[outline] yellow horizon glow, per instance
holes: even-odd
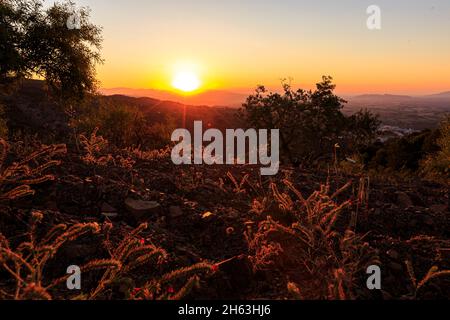
[[[337,92],[354,93],[399,93],[424,94],[449,90],[450,84],[450,79],[443,73],[430,66],[428,70],[436,71],[435,73],[412,70],[405,67],[393,66],[390,73],[369,68],[356,74],[350,75],[338,68],[333,68],[329,71],[325,70],[313,72],[305,68],[305,72],[278,73],[273,72],[260,77],[254,74],[243,75],[239,78],[235,78],[230,73],[209,71],[207,75],[201,76],[201,85],[195,90],[188,92],[182,90],[173,85],[174,79],[174,74],[168,76],[165,72],[143,73],[133,73],[116,77],[121,72],[101,72],[100,77],[102,88],[126,87],[132,89],[141,89],[145,88],[177,92],[182,91],[186,94],[195,94],[210,90],[225,90],[230,91],[247,89],[252,91],[258,85],[264,85],[269,88],[281,89],[281,79],[291,77],[293,88],[314,88],[315,83],[320,82],[322,74],[332,76],[337,87]],[[409,76],[405,79],[391,76],[395,73]]]
[[[264,65],[268,58],[261,54],[252,58],[240,58],[226,59],[219,55],[201,54],[196,58],[191,58],[191,62],[175,62],[178,58],[173,55],[164,58],[157,63],[148,63],[144,59],[140,60],[142,65],[132,64],[126,73],[114,67],[100,66],[99,71],[99,77],[103,88],[125,87],[130,88],[149,88],[176,92],[191,95],[210,90],[227,90],[244,89],[253,90],[259,83],[270,88],[280,88],[281,78],[292,78],[292,84],[294,88],[314,88],[314,84],[320,81],[322,75],[331,75],[337,85],[337,92],[353,93],[430,93],[449,90],[450,80],[449,74],[441,70],[450,70],[450,62],[448,61],[435,65],[430,54],[419,65],[412,57],[406,58],[396,54],[391,55],[391,60],[386,60],[384,56],[358,57],[350,52],[346,52],[352,59],[336,54],[332,60],[324,65],[325,56],[318,55],[314,57],[303,56],[298,64],[293,64],[296,59],[288,53],[283,60]],[[118,65],[129,64],[120,57],[115,57],[111,63]],[[187,78],[195,83],[180,85],[176,78]],[[349,59],[352,63],[352,69],[348,63]],[[260,69],[254,65],[265,66]]]

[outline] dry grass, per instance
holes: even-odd
[[[140,235],[147,227],[147,224],[142,224],[131,232],[118,245],[113,245],[108,238],[113,225],[107,222],[101,227],[96,223],[81,223],[70,226],[63,224],[56,225],[42,237],[37,236],[38,227],[43,218],[42,212],[33,212],[30,223],[29,240],[21,243],[15,248],[11,248],[8,240],[0,234],[0,268],[7,272],[15,285],[10,291],[2,290],[0,293],[4,299],[26,300],[31,299],[48,300],[52,299],[52,292],[58,292],[63,290],[69,275],[53,279],[49,272],[44,272],[49,261],[57,258],[58,251],[66,244],[90,233],[104,236],[104,243],[110,255],[108,259],[94,259],[80,267],[83,277],[90,272],[104,270],[100,277],[95,278],[95,284],[92,289],[83,289],[72,295],[71,299],[91,300],[96,299],[114,299],[114,287],[126,285],[124,294],[126,299],[182,299],[195,287],[199,285],[200,275],[209,273],[214,269],[212,265],[206,262],[175,270],[161,276],[157,275],[158,266],[166,262],[168,255],[166,251],[153,245],[144,243]],[[137,279],[135,271],[143,266],[147,269],[146,277],[151,276],[151,280],[142,283],[142,287],[136,288],[134,284],[142,280]],[[65,267],[60,263],[61,268]]]
[[[28,234],[29,240],[22,243],[15,248],[11,248],[9,242],[4,236],[0,234],[0,265],[2,269],[8,272],[11,278],[15,280],[16,284],[13,292],[2,292],[6,298],[19,300],[28,299],[39,299],[48,300],[52,298],[48,290],[58,283],[54,281],[46,281],[45,276],[45,268],[49,260],[53,258],[59,249],[67,242],[75,240],[87,233],[100,233],[100,228],[97,223],[77,224],[70,227],[64,224],[56,225],[42,238],[37,238],[37,227],[43,218],[43,213],[35,211],[31,216],[30,227]],[[117,267],[115,263],[104,263],[99,261],[95,261],[96,267],[109,267],[113,266]],[[93,263],[82,268],[92,268]]]
[[[405,263],[408,274],[411,282],[413,286],[413,289],[409,296],[410,299],[417,299],[418,292],[427,284],[433,280],[442,277],[446,277],[450,276],[450,270],[439,271],[439,268],[436,266],[432,266],[421,281],[417,280],[411,261],[407,260],[406,259]]]
[[[307,198],[302,195],[289,180],[285,180],[284,184],[289,192],[281,192],[276,184],[271,184],[272,198],[265,201],[275,201],[282,213],[294,216],[294,223],[286,225],[274,220],[270,215],[261,223],[256,231],[248,230],[246,234],[250,249],[253,253],[252,258],[255,270],[262,270],[269,271],[277,270],[285,276],[288,282],[287,287],[293,298],[314,299],[351,299],[355,297],[356,280],[369,264],[377,260],[376,256],[365,241],[349,228],[341,232],[335,228],[338,218],[352,207],[352,201],[346,201],[339,203],[335,202],[336,197],[350,187],[350,183],[331,194],[329,185],[322,185],[320,189]],[[266,211],[258,207],[264,207],[264,203],[258,202],[257,206],[259,211]]]
[[[235,241],[246,256],[248,247],[254,271],[266,281],[277,281],[277,285],[269,285],[271,291],[256,294],[280,298],[309,299],[361,299],[361,292],[365,287],[367,276],[365,272],[368,265],[379,264],[377,253],[365,241],[365,237],[355,232],[359,216],[369,213],[369,205],[376,194],[369,178],[362,176],[352,176],[357,181],[345,183],[344,176],[339,174],[337,190],[328,182],[306,197],[293,182],[295,178],[290,170],[282,181],[256,177],[250,167],[245,168],[240,177],[238,171],[228,172],[218,169],[212,172],[192,166],[178,170],[172,177],[185,191],[197,191],[202,189],[223,191],[223,196],[242,215],[233,221],[224,215],[227,237],[225,241]],[[0,299],[59,299],[63,298],[92,300],[121,299],[156,300],[185,298],[219,267],[203,262],[189,266],[182,260],[144,238],[162,227],[164,236],[172,226],[150,228],[145,222],[130,232],[122,223],[127,221],[124,215],[120,227],[111,223],[78,223],[78,221],[100,221],[80,219],[74,214],[69,217],[61,213],[63,223],[55,225],[42,223],[47,210],[38,211],[30,208],[32,213],[29,222],[24,221],[28,228],[25,242],[18,233],[8,239],[0,234],[0,269],[2,273]],[[33,194],[32,185],[56,179],[48,170],[61,163],[53,157],[66,152],[65,145],[45,146],[13,164],[8,157],[8,143],[1,141],[0,196],[4,202]],[[83,154],[76,153],[75,159],[82,159],[82,163],[74,169],[76,175],[92,170],[107,177],[113,164],[118,177],[124,177],[132,171],[138,177],[139,172],[134,162],[124,165],[120,163],[120,158],[141,161],[161,160],[168,156],[165,150],[146,153],[139,150],[125,150],[111,149],[107,141],[95,133],[80,137]],[[87,254],[80,266],[83,277],[82,291],[69,291],[66,287],[66,268],[70,263],[64,259],[64,251],[71,248],[71,241],[82,241],[84,246],[97,248],[96,252]],[[407,270],[404,279],[407,284],[411,280],[413,290],[408,296],[413,299],[422,296],[428,284],[438,278],[449,275],[449,271],[440,271],[434,266],[421,280],[417,280],[411,263],[407,262]],[[215,220],[202,221],[202,225],[220,230],[213,222],[222,219],[221,211],[217,211]],[[198,222],[195,215],[180,218],[181,222],[170,221],[173,225]],[[317,174],[312,180],[308,174],[304,188],[310,191],[310,181],[316,186]],[[238,232],[244,220],[246,225],[245,239],[239,238]],[[203,238],[194,238],[196,249],[203,245]],[[129,190],[134,183],[123,181],[124,190]],[[215,236],[220,233],[205,231],[204,236]],[[367,219],[360,219],[360,231]],[[120,211],[120,200],[113,204]],[[21,218],[30,211],[21,211]],[[103,182],[99,189],[111,182]],[[218,197],[218,201],[222,206],[224,201]],[[278,285],[281,280],[283,285],[281,290]],[[143,179],[142,189],[147,187]],[[203,261],[198,255],[195,261]],[[15,219],[15,214],[7,217]],[[158,238],[164,246],[166,242]],[[118,185],[112,184],[111,190]]]
[[[135,162],[131,157],[118,154],[113,156],[114,151],[109,144],[108,140],[102,137],[97,135],[98,129],[97,127],[89,136],[82,134],[79,135],[77,140],[83,149],[84,153],[81,158],[81,159],[85,164],[104,167],[110,165],[112,165],[129,170],[132,170]]]
[[[54,175],[44,173],[49,169],[60,164],[60,160],[51,160],[55,155],[64,154],[67,150],[65,145],[57,145],[45,146],[27,156],[22,160],[11,164],[7,164],[7,160],[9,149],[9,145],[5,140],[0,139],[1,152],[0,155],[0,201],[11,200],[34,194],[34,190],[30,186],[45,182],[54,179]]]

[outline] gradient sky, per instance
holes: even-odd
[[[104,42],[102,52],[106,63],[97,70],[103,88],[120,87],[170,89],[170,84],[174,71],[187,65],[199,73],[205,89],[220,89],[233,90],[253,88],[258,84],[274,87],[278,86],[281,78],[291,77],[295,86],[309,87],[320,79],[321,75],[328,74],[334,77],[340,93],[386,92],[415,94],[430,93],[450,90],[450,0],[323,0],[319,1],[287,0],[228,0],[224,1],[202,0],[76,0],[77,5],[88,6],[92,9],[92,21],[103,27]],[[366,8],[372,4],[380,5],[382,12],[382,31],[369,31],[366,26]]]

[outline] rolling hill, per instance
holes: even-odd
[[[247,94],[231,92],[222,90],[212,90],[203,92],[193,95],[183,95],[172,92],[162,90],[148,89],[113,88],[108,89],[100,89],[100,92],[105,95],[124,95],[138,98],[149,97],[165,101],[173,101],[185,104],[196,105],[221,106],[234,107],[232,108],[240,107],[248,95]]]

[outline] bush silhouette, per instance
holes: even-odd
[[[450,179],[450,116],[448,116],[443,120],[439,130],[439,136],[437,140],[437,152],[428,156],[422,163],[423,171],[428,175],[441,177],[445,179]]]
[[[430,155],[434,155],[439,149],[437,142],[439,132],[435,130],[424,130],[424,131],[411,134],[407,136],[399,138],[391,139],[384,143],[376,143],[362,150],[363,160],[368,168],[380,170],[387,169],[398,171],[402,170],[406,172],[415,172],[419,169],[422,162]]]
[[[316,90],[308,91],[301,89],[294,91],[288,83],[283,83],[283,94],[268,92],[264,86],[259,86],[254,95],[249,96],[243,106],[243,112],[248,124],[253,127],[262,128],[280,129],[281,154],[292,163],[316,159],[332,152],[334,146],[338,143],[347,148],[366,143],[373,137],[379,124],[378,120],[367,111],[359,113],[349,118],[345,117],[341,111],[346,101],[334,94],[335,87],[330,76],[323,76],[321,82],[316,84]]]
[[[170,142],[171,135],[176,126],[175,120],[169,115],[165,116],[157,122],[149,119],[144,112],[135,106],[118,103],[111,100],[94,97],[85,98],[83,103],[78,105],[72,116],[71,126],[79,133],[93,132],[97,127],[99,134],[105,138],[114,146],[121,148],[140,148],[144,150],[148,150],[159,149],[167,146]]]
[[[94,92],[96,87],[95,65],[102,61],[98,50],[101,44],[101,29],[89,22],[89,11],[83,7],[77,11],[74,4],[69,1],[56,4],[45,10],[42,0],[25,1],[21,0],[5,0],[0,3],[0,21],[2,25],[0,36],[2,46],[0,64],[0,78],[3,83],[13,79],[37,75],[43,77],[47,82],[50,88],[57,92],[59,97],[63,99],[72,98],[80,99],[88,92]],[[67,20],[76,13],[81,21],[78,29],[67,28]]]

